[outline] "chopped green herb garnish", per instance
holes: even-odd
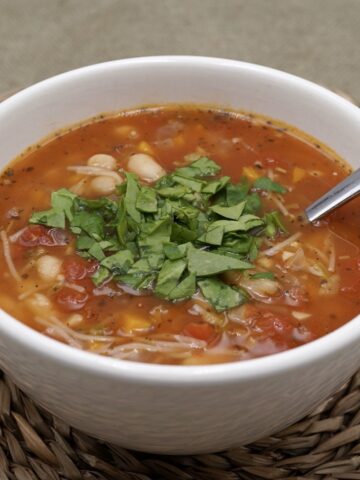
[[[262,190],[266,190],[271,191],[282,194],[287,192],[286,188],[280,184],[275,182],[269,178],[267,177],[261,177],[257,179],[256,179],[254,183],[254,187]]]
[[[215,278],[207,278],[198,282],[201,291],[204,296],[215,309],[220,312],[240,305],[246,302],[247,298],[246,293],[239,289],[237,289],[226,284],[220,280]]]
[[[29,221],[54,228],[69,228],[76,238],[76,247],[80,256],[98,261],[99,267],[92,277],[94,284],[98,286],[110,280],[141,290],[145,289],[169,301],[179,301],[190,298],[199,290],[211,305],[219,312],[238,306],[247,301],[247,295],[241,289],[227,284],[220,276],[225,272],[233,270],[241,271],[252,270],[264,237],[273,237],[287,232],[278,211],[262,214],[261,196],[251,188],[286,193],[285,188],[266,177],[258,178],[252,186],[245,178],[239,184],[232,184],[229,177],[219,176],[221,168],[213,160],[202,156],[198,160],[163,177],[152,186],[143,185],[134,174],[126,173],[126,181],[117,187],[117,196],[88,199],[79,197],[65,188],[52,193],[50,209],[42,212],[34,212]],[[257,272],[249,276],[253,279],[274,278],[273,272]]]

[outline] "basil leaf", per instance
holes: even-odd
[[[89,247],[88,253],[93,257],[99,261],[103,260],[105,257],[103,250],[100,245],[100,243],[94,241],[90,248]]]
[[[238,220],[239,218],[242,214],[244,210],[246,203],[247,202],[243,201],[235,205],[228,207],[217,205],[210,207],[210,210],[219,215],[226,218],[233,220]]]
[[[117,275],[125,274],[134,263],[134,259],[132,253],[128,250],[123,250],[118,252],[113,255],[107,257],[101,261],[100,265],[110,270],[112,274]]]
[[[142,187],[137,196],[136,201],[136,208],[142,212],[151,213],[155,213],[157,210],[157,199],[155,190],[151,188],[147,187]]]
[[[127,182],[126,186],[126,190],[124,202],[126,210],[128,214],[136,223],[140,223],[141,219],[140,213],[136,207],[136,201],[139,190],[139,187],[135,175],[126,173]]]
[[[198,276],[210,276],[230,270],[242,270],[252,268],[251,264],[242,260],[237,259],[222,255],[193,248],[190,248],[188,252],[188,268],[191,273],[194,273]]]
[[[215,225],[214,223],[209,225],[205,233],[200,236],[197,240],[203,243],[207,243],[207,244],[219,246],[222,244],[224,233],[225,230],[223,225]]]
[[[178,199],[191,192],[192,191],[188,188],[182,185],[176,185],[174,186],[161,188],[157,190],[157,193],[162,197],[173,199]]]
[[[51,193],[51,204],[54,209],[59,210],[63,210],[68,220],[71,221],[73,217],[72,209],[74,200],[77,197],[72,192],[64,188],[57,191]]]
[[[217,180],[214,180],[209,182],[203,187],[202,192],[206,194],[213,195],[219,192],[227,185],[230,180],[230,177],[226,176],[224,176]]]
[[[107,280],[110,278],[111,274],[107,268],[100,266],[97,271],[93,274],[91,278],[93,282],[96,286],[100,286],[102,284]]]
[[[220,172],[221,167],[213,161],[206,157],[200,157],[199,159],[193,162],[188,166],[177,169],[176,172],[179,175],[189,177],[196,177],[213,176]]]
[[[70,224],[70,228],[73,233],[78,235],[84,232],[96,240],[100,241],[102,238],[104,233],[103,231],[104,223],[102,218],[98,212],[79,211],[75,213],[72,220]]]
[[[261,243],[261,239],[253,237],[252,238],[251,246],[250,248],[248,256],[250,261],[254,261],[257,258],[259,249]]]
[[[246,231],[250,230],[255,227],[263,225],[263,220],[256,216],[249,214],[247,214],[240,217],[238,221],[224,220],[219,220],[212,223],[212,227],[222,226],[225,233],[231,232],[242,231]]]
[[[182,300],[188,298],[195,294],[196,290],[196,274],[190,274],[182,280],[168,295],[168,300]]]
[[[202,189],[205,184],[204,182],[196,179],[184,177],[177,175],[173,174],[173,180],[177,183],[186,187],[192,191],[199,192],[201,192]]]
[[[197,281],[203,295],[214,308],[219,312],[232,308],[239,306],[247,301],[247,297],[244,292],[230,286],[226,284],[220,280],[215,278],[208,278]]]
[[[261,206],[261,201],[260,197],[257,193],[253,193],[251,194],[246,196],[246,202],[244,210],[244,213],[253,214],[255,214],[260,210]]]
[[[65,214],[63,210],[55,208],[50,209],[45,211],[36,212],[32,213],[28,223],[35,224],[39,224],[55,228],[60,228],[64,229],[66,225]]]
[[[256,179],[254,183],[254,187],[263,190],[271,191],[282,194],[287,192],[286,188],[280,184],[273,181],[270,178],[266,177],[261,177],[257,179]]]
[[[165,260],[165,261],[159,273],[155,289],[155,293],[159,296],[167,299],[170,293],[176,286],[186,267],[186,262],[182,259],[177,260]]]
[[[121,198],[119,202],[118,207],[116,222],[116,230],[117,236],[121,246],[125,246],[127,240],[128,222],[127,224],[126,212],[125,203],[123,198]]]
[[[171,240],[172,241],[180,243],[185,243],[194,241],[197,237],[197,233],[185,227],[178,224],[174,223],[172,227]]]
[[[169,243],[164,244],[164,252],[167,258],[171,260],[176,260],[182,258],[187,255],[187,250],[190,244],[188,243],[177,245],[173,242],[169,242]]]
[[[248,194],[250,187],[250,186],[245,178],[241,183],[234,185],[229,183],[226,187],[226,199],[228,206],[232,206],[237,204],[244,200]]]
[[[270,238],[275,236],[278,232],[283,233],[287,233],[287,230],[283,224],[281,220],[279,212],[274,211],[269,213],[265,214],[264,218],[266,226],[265,227],[265,234]]]
[[[94,242],[95,243],[96,242],[94,239],[87,235],[82,233],[77,237],[76,244],[76,248],[79,250],[87,250],[91,248]]]
[[[169,242],[172,230],[172,226],[171,222],[169,218],[158,220],[147,223],[141,225],[141,232],[138,238],[138,246],[144,250],[162,251],[163,247],[163,243]]]

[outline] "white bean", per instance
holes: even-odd
[[[88,165],[110,170],[115,170],[117,165],[116,159],[112,156],[107,154],[96,154],[94,155],[88,159],[87,163]]]
[[[97,176],[92,179],[90,184],[93,191],[98,194],[101,195],[108,195],[112,193],[115,189],[116,183],[114,178],[107,176]]]
[[[138,153],[131,156],[128,162],[127,167],[129,171],[134,173],[138,175],[141,179],[150,182],[152,182],[157,180],[166,174],[166,172],[150,155],[142,153]]]
[[[61,270],[62,261],[58,258],[54,256],[50,255],[43,255],[37,259],[36,265],[38,273],[41,278],[46,281],[51,281],[56,280]]]
[[[74,313],[68,317],[67,324],[70,327],[75,327],[79,325],[83,320],[83,316],[80,314]]]

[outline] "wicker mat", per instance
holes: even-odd
[[[190,456],[166,456],[152,455],[129,451],[100,441],[72,428],[39,407],[15,386],[7,376],[0,376],[0,480],[226,480],[295,479],[332,480],[339,479],[360,480],[360,371],[334,395],[303,420],[272,436],[258,441],[250,445],[214,454]]]
[[[166,456],[152,455],[129,451],[99,441],[71,428],[36,405],[5,376],[0,379],[0,480],[113,480],[207,480],[270,479],[302,478],[309,479],[360,479],[360,370],[339,392],[320,406],[309,416],[277,434],[246,446],[215,454],[188,456]]]

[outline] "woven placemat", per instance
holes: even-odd
[[[250,445],[215,454],[172,456],[151,455],[130,451],[102,442],[70,427],[38,406],[14,385],[10,378],[0,372],[0,480],[241,480],[274,479],[353,480],[360,479],[360,371],[334,395],[305,418],[273,436],[258,441]],[[8,96],[0,94],[0,101]],[[337,92],[350,100],[343,92]]]
[[[39,407],[15,386],[6,375],[0,381],[0,480],[142,480],[232,480],[305,478],[310,479],[360,479],[360,371],[339,392],[325,402],[307,417],[277,434],[249,445],[216,454],[175,456],[152,455],[129,451],[94,439],[68,426]]]

